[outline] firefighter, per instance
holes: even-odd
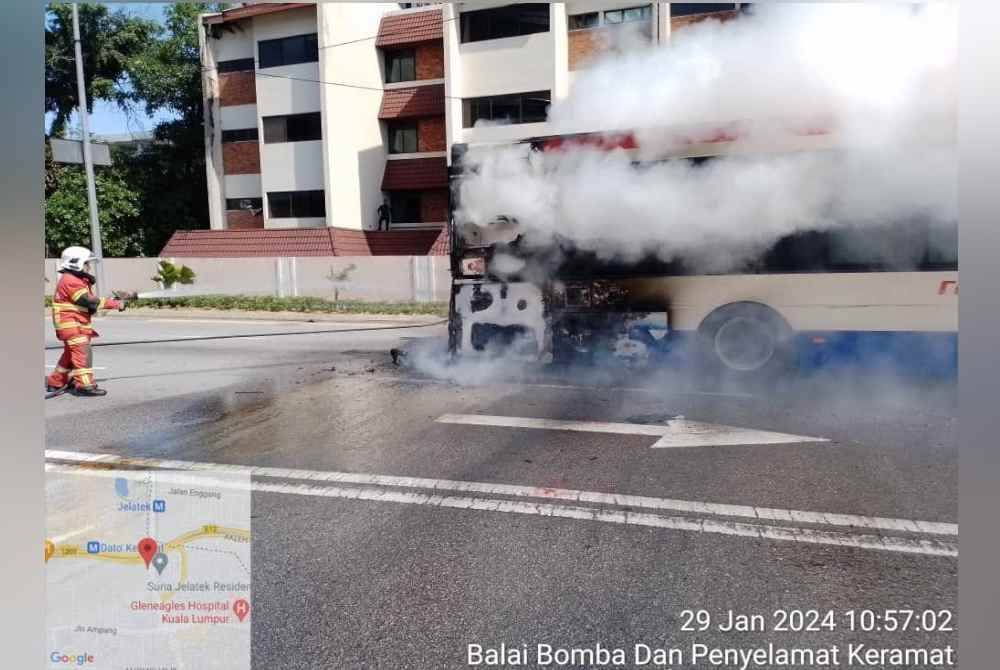
[[[103,309],[125,310],[126,301],[114,298],[99,298],[94,291],[95,277],[91,274],[92,264],[96,259],[90,250],[84,247],[74,246],[63,250],[58,267],[60,276],[52,302],[52,315],[57,337],[63,343],[64,349],[54,371],[46,380],[46,391],[56,391],[71,385],[76,395],[93,397],[106,395],[106,390],[97,387],[92,367],[91,339],[98,336],[91,326],[92,315]]]

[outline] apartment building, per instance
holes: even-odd
[[[672,32],[699,21],[710,19],[726,21],[737,17],[750,3],[638,3],[634,0],[580,0],[569,3],[527,3],[514,5],[457,3],[444,5],[444,32],[448,143],[463,142],[506,142],[558,132],[546,122],[546,106],[568,94],[577,75],[604,54],[668,43]]]
[[[257,3],[203,16],[202,46],[207,171],[211,228],[214,233],[241,231],[249,251],[271,231],[312,231],[298,236],[283,234],[280,239],[322,239],[316,254],[413,252],[442,253],[448,209],[447,167],[451,145],[458,142],[505,142],[554,133],[545,117],[550,102],[568,94],[576,75],[604,52],[667,42],[672,33],[697,20],[735,18],[747,3],[638,3],[633,0],[580,0],[570,3]],[[199,234],[177,235],[165,251],[179,251]]]
[[[206,103],[206,152],[212,228],[313,228],[336,224],[358,228],[364,212],[378,208],[380,195],[372,177],[383,168],[383,140],[378,116],[381,70],[366,39],[377,32],[382,15],[397,6],[393,4],[361,3],[349,4],[261,3],[203,16],[203,81]],[[327,85],[322,82],[342,82],[350,86]]]

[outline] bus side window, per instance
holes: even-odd
[[[827,268],[827,252],[828,244],[827,233],[811,231],[787,236],[778,241],[765,256],[763,260],[761,271],[766,272],[783,272],[788,273],[811,272],[821,272]]]
[[[928,227],[928,244],[926,262],[928,269],[958,269],[958,227],[956,222],[949,224],[933,224]]]
[[[927,248],[927,228],[924,224],[909,222],[900,224],[881,226],[867,225],[848,227],[832,231],[830,237],[830,267],[839,269],[871,272],[886,271],[915,271],[925,263]]]

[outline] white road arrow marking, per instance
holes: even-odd
[[[727,426],[686,420],[682,417],[675,418],[662,425],[606,422],[576,421],[488,415],[458,414],[444,414],[436,420],[441,423],[499,427],[573,431],[633,435],[643,435],[660,437],[651,448],[688,448],[693,447],[782,444],[828,442],[826,438],[797,435]]]

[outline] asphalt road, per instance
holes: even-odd
[[[957,599],[957,509],[957,461],[954,387],[852,373],[788,380],[778,389],[724,389],[706,392],[677,372],[522,371],[508,365],[448,371],[461,384],[428,374],[428,367],[393,366],[389,348],[435,349],[445,329],[429,328],[135,345],[95,349],[98,381],[111,392],[103,399],[60,397],[47,401],[47,449],[261,468],[253,498],[253,656],[255,668],[467,668],[467,645],[528,647],[527,667],[535,667],[534,646],[616,648],[707,645],[807,647],[855,644],[898,648],[955,645],[956,632],[850,630],[842,613],[851,610],[956,610]],[[391,324],[250,322],[106,318],[97,324],[105,342],[310,329],[383,327]],[[834,610],[839,624],[834,630],[739,632],[681,630],[687,610],[707,609],[718,623],[729,612],[764,615],[771,630],[774,610]],[[652,448],[659,438],[642,432],[650,426],[681,426],[693,421],[696,447]],[[717,444],[720,426],[788,434],[778,443]],[[512,418],[574,422],[541,428],[501,425]],[[661,667],[740,667],[706,662]]]

